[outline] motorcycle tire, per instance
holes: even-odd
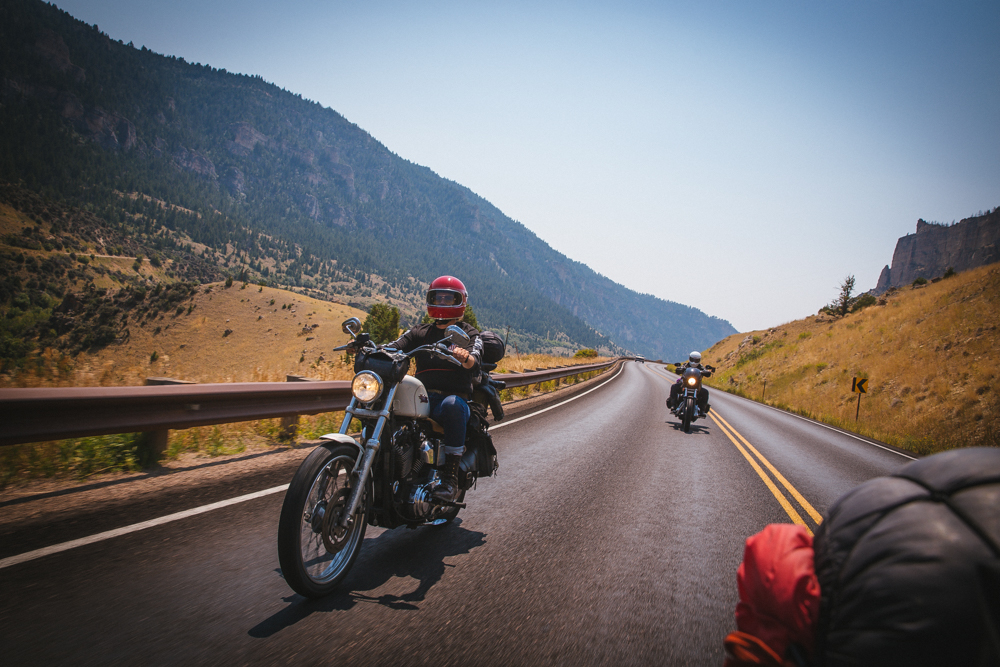
[[[350,445],[331,443],[319,446],[303,461],[287,490],[280,514],[278,530],[278,555],[282,576],[294,591],[308,598],[324,597],[336,589],[352,567],[360,552],[366,529],[371,492],[365,492],[358,509],[346,528],[339,528],[339,513],[327,517],[328,510],[344,509],[350,494],[352,474],[358,451]]]
[[[694,415],[695,404],[693,398],[688,398],[685,402],[684,411],[682,419],[682,426],[685,433],[690,433],[690,429],[693,413]]]

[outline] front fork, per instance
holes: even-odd
[[[341,433],[345,433],[353,416],[377,416],[377,420],[371,435],[364,440],[363,452],[360,457],[360,464],[356,462],[354,468],[355,479],[347,505],[340,519],[340,525],[346,528],[357,509],[369,476],[374,459],[380,447],[381,434],[388,419],[396,390],[394,385],[386,397],[383,410],[376,412],[356,408],[356,399],[353,399],[348,407]]]

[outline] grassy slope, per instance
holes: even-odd
[[[767,330],[729,336],[704,353],[705,361],[720,368],[710,384],[759,400],[763,391],[767,401],[922,454],[960,446],[1000,445],[1000,398],[993,383],[1000,373],[1000,331],[1000,264],[993,264],[918,288],[905,288],[888,296],[883,303],[839,319],[810,317]],[[853,377],[869,377],[868,393],[861,398],[860,420],[855,422],[858,395],[850,393]]]
[[[182,302],[183,313],[168,312],[141,326],[133,321],[128,324],[130,335],[126,342],[110,345],[95,353],[82,353],[71,360],[54,356],[42,374],[20,373],[15,384],[19,386],[123,386],[143,384],[146,377],[163,377],[200,382],[284,381],[288,373],[319,379],[351,379],[354,370],[343,363],[343,355],[330,350],[347,342],[348,336],[341,331],[341,323],[351,316],[364,320],[368,314],[349,306],[320,300],[280,289],[249,284],[244,290],[237,281],[228,289],[220,282],[200,286],[193,300]],[[498,373],[571,364],[591,363],[602,359],[577,359],[536,354],[518,355],[512,347],[498,369]]]
[[[284,381],[286,374],[298,374],[326,379],[337,367],[327,364],[337,356],[329,350],[347,342],[348,336],[341,331],[341,322],[349,317],[365,318],[367,314],[348,306],[319,300],[279,289],[249,285],[243,290],[239,282],[227,289],[222,282],[201,286],[193,301],[194,309],[181,315],[163,314],[153,323],[142,327],[130,326],[130,340],[119,345],[112,345],[94,355],[82,354],[77,359],[78,384],[141,384],[148,375],[203,382]],[[149,360],[155,350],[158,359]]]

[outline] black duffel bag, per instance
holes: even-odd
[[[496,333],[489,331],[482,331],[479,335],[483,348],[481,358],[483,363],[496,364],[503,359],[505,352],[505,345],[502,339]]]
[[[815,568],[822,592],[816,634],[815,664],[823,667],[860,666],[1000,665],[1000,448],[975,448],[949,451],[910,463],[891,476],[873,479],[853,489],[835,502],[815,536]]]

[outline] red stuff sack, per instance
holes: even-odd
[[[742,563],[736,573],[740,600],[736,608],[737,631],[726,638],[727,657],[725,665],[731,667],[746,665],[776,665],[793,664],[786,661],[790,646],[795,645],[808,654],[813,648],[815,627],[819,612],[820,588],[815,572],[812,538],[804,526],[789,524],[770,524],[761,532],[747,539]]]

